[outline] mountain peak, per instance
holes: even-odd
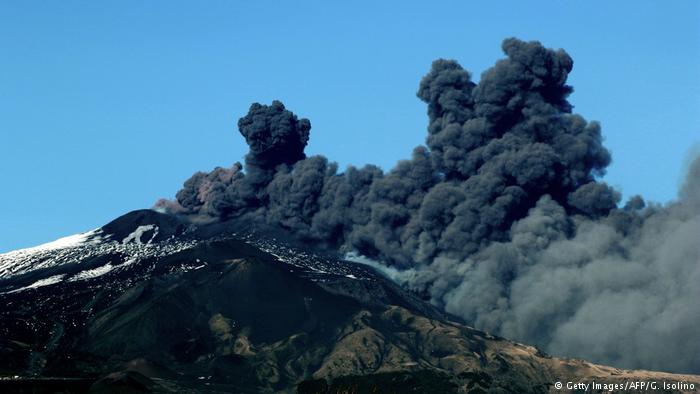
[[[550,391],[555,380],[592,379],[614,382],[632,379],[662,379],[690,382],[700,388],[700,377],[629,371],[547,356],[534,347],[518,344],[474,329],[412,295],[369,267],[255,233],[226,233],[222,228],[192,227],[176,217],[149,210],[133,211],[90,233],[88,240],[34,254],[19,261],[25,268],[12,274],[0,274],[0,358],[0,391],[17,391],[25,388],[110,393],[122,390],[189,393],[270,392],[328,393],[420,389],[429,392],[513,391],[538,393]],[[11,266],[17,256],[4,259]]]
[[[133,242],[140,243],[157,242],[178,236],[185,232],[188,226],[174,215],[163,213],[148,209],[142,209],[133,211],[121,216],[105,225],[101,228],[102,232],[102,236],[110,240],[118,241],[124,243]]]

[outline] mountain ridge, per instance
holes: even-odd
[[[21,392],[22,385],[70,384],[81,386],[72,392],[116,392],[120,390],[165,392],[357,392],[374,389],[399,391],[407,387],[427,387],[434,392],[554,392],[556,380],[590,379],[622,382],[637,379],[661,379],[690,382],[700,388],[700,376],[619,370],[578,360],[564,360],[544,354],[540,350],[476,330],[406,291],[371,268],[303,248],[290,242],[243,230],[240,225],[193,225],[154,210],[133,211],[84,236],[81,241],[61,248],[0,255],[0,267],[10,267],[0,273],[0,377],[0,386]]]

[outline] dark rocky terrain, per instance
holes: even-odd
[[[0,392],[35,393],[108,393],[141,392],[220,393],[296,392],[303,393],[424,392],[442,393],[467,392],[556,392],[554,382],[567,380],[618,382],[652,379],[700,384],[700,377],[615,369],[581,361],[553,358],[535,349],[475,330],[408,293],[370,268],[300,247],[289,240],[245,232],[241,225],[188,225],[169,215],[147,210],[130,212],[99,229],[39,247],[0,255]]]

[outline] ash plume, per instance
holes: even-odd
[[[351,253],[385,267],[394,279],[481,329],[539,346],[558,355],[582,357],[623,367],[664,369],[679,372],[700,372],[700,302],[700,243],[700,159],[694,162],[678,201],[666,206],[648,205],[638,196],[618,208],[621,194],[600,180],[612,156],[603,145],[600,125],[572,112],[573,106],[566,100],[574,89],[566,83],[574,62],[564,50],[550,50],[538,43],[509,38],[501,45],[506,56],[482,74],[478,84],[456,61],[438,59],[420,83],[417,95],[428,107],[428,134],[425,146],[417,146],[409,159],[401,160],[387,173],[375,166],[349,167],[342,172],[323,156],[305,157],[311,124],[288,111],[278,100],[268,106],[255,103],[237,125],[251,149],[241,164],[191,176],[173,201],[159,201],[159,207],[185,216],[237,221],[283,229],[303,241]]]

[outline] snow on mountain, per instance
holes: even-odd
[[[6,253],[0,254],[0,278],[5,278],[17,274],[25,272],[30,269],[39,269],[51,264],[53,259],[48,259],[49,256],[63,255],[63,251],[69,252],[71,250],[82,245],[99,242],[101,229],[94,230],[65,237],[38,246],[11,251]]]
[[[142,260],[167,256],[192,247],[198,241],[187,237],[175,237],[186,231],[166,221],[159,223],[156,219],[160,219],[147,211],[138,211],[132,215],[126,215],[126,220],[115,221],[98,229],[66,237],[41,245],[0,254],[0,292],[13,293],[57,284],[63,281],[73,282],[92,279],[117,271],[122,270]]]

